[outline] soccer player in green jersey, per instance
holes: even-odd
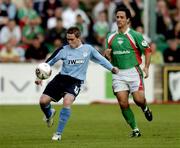
[[[151,111],[147,105],[145,97],[143,81],[143,71],[145,75],[144,78],[148,77],[150,61],[151,54],[151,50],[147,42],[143,38],[142,34],[135,31],[129,27],[131,16],[130,12],[127,8],[121,7],[122,8],[117,8],[116,12],[116,21],[118,30],[107,35],[106,44],[107,48],[104,52],[104,56],[108,58],[112,63],[112,64],[120,69],[119,74],[113,74],[112,79],[112,85],[114,93],[115,94],[122,112],[123,116],[132,129],[131,137],[137,137],[141,136],[140,130],[139,130],[133,113],[129,105],[128,99],[131,92],[134,102],[140,107],[144,113],[147,120],[150,121],[153,119]],[[141,54],[144,53],[145,57],[145,63],[142,71],[139,65],[142,63]]]

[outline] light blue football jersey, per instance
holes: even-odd
[[[86,75],[88,66],[90,60],[101,65],[107,69],[111,71],[113,67],[111,63],[98,52],[95,48],[88,44],[82,44],[77,48],[72,48],[68,45],[65,46],[61,49],[56,54],[51,57],[50,58],[47,62],[50,66],[53,66],[57,61],[62,60],[63,62],[63,64],[60,73],[63,75],[67,75],[83,81],[86,79]]]

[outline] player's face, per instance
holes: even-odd
[[[77,48],[78,47],[80,43],[80,39],[78,38],[73,34],[68,34],[66,35],[67,41],[69,44],[71,48]]]
[[[118,28],[123,28],[127,26],[128,24],[129,19],[127,19],[126,14],[124,11],[118,11],[116,14],[116,21]]]

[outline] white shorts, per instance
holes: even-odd
[[[128,90],[130,93],[140,90],[144,90],[143,78],[142,71],[138,66],[138,68],[136,67],[132,67],[134,68],[126,69],[120,69],[119,73],[117,74],[113,74],[112,77],[112,84],[113,90],[115,93],[120,91],[124,91]]]

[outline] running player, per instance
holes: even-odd
[[[142,34],[139,33],[130,28],[129,27],[131,16],[130,12],[127,8],[121,7],[116,9],[116,21],[118,29],[116,32],[108,33],[106,43],[107,48],[104,53],[105,57],[106,57],[111,61],[113,65],[119,68],[120,70],[118,74],[113,74],[112,83],[114,94],[115,94],[122,112],[123,116],[132,129],[131,137],[138,137],[142,135],[139,130],[133,113],[129,105],[128,99],[131,92],[135,103],[140,107],[144,113],[147,120],[150,121],[152,120],[152,113],[147,105],[144,92],[143,75],[143,70],[145,74],[144,78],[147,78],[149,73],[150,58],[151,54],[151,50],[147,42],[143,38]],[[144,67],[142,71],[139,65],[142,63],[141,54],[144,53],[145,57],[145,62]]]

